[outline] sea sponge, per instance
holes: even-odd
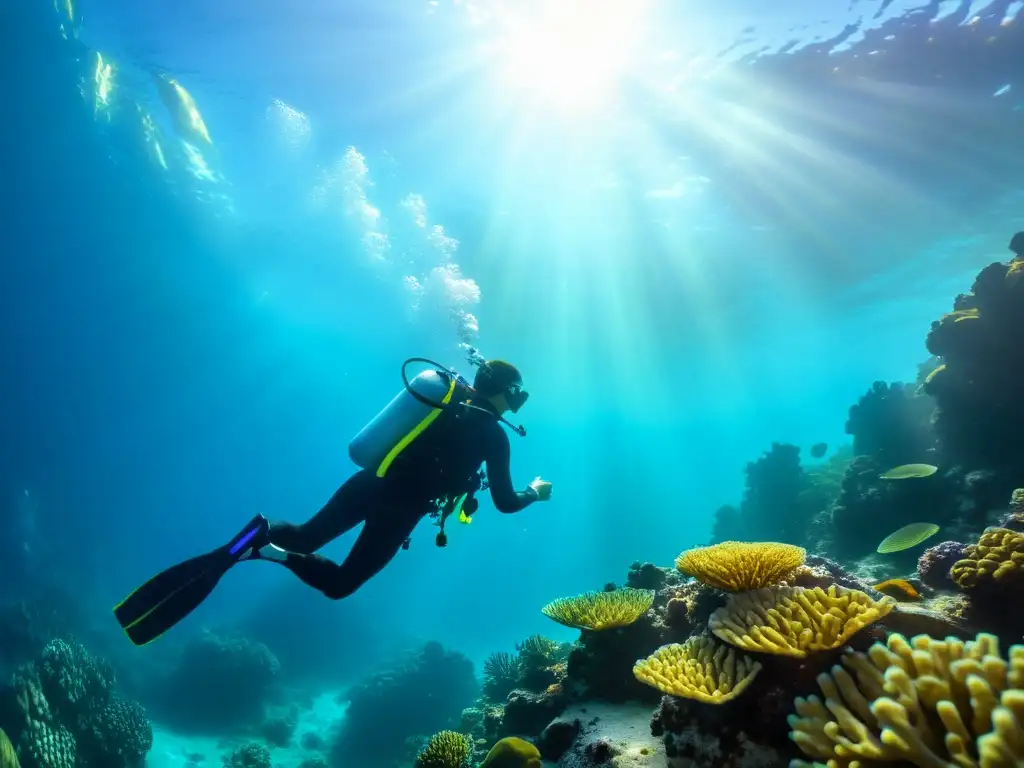
[[[726,591],[739,592],[777,584],[796,568],[804,563],[806,552],[802,547],[773,542],[745,542],[727,541],[715,545],[690,549],[679,555],[675,562],[677,569],[701,582]]]
[[[1006,528],[989,528],[984,531],[976,544],[967,546],[964,559],[957,561],[951,568],[950,575],[954,582],[963,589],[971,589],[1024,583],[1024,533],[1019,533]]]
[[[802,658],[810,653],[838,648],[846,644],[858,631],[888,614],[898,604],[894,598],[885,596],[877,600],[858,590],[832,585],[827,590],[820,588],[784,587],[766,588],[731,596],[727,604],[711,615],[708,626],[717,637],[744,650]]]
[[[473,753],[473,742],[469,736],[457,732],[445,730],[433,735],[417,757],[416,764],[417,768],[466,768]]]
[[[709,637],[696,635],[691,637],[683,644],[664,645],[646,659],[637,660],[633,672],[636,679],[667,694],[713,704],[720,704],[735,698],[747,688],[761,669],[761,664],[725,645],[718,643]]]
[[[582,629],[600,630],[631,625],[649,609],[653,602],[655,594],[653,590],[634,589],[628,587],[611,591],[589,592],[577,596],[557,599],[542,607],[542,613],[557,622],[566,626]]]
[[[1011,768],[1024,764],[1024,645],[1011,647],[1008,662],[1000,657],[997,638],[980,633],[974,641],[965,642],[952,638],[941,641],[921,634],[909,642],[900,634],[891,634],[886,644],[877,643],[865,653],[847,650],[842,662],[817,678],[825,701],[816,696],[795,699],[796,714],[789,716],[790,737],[804,753],[832,768],[856,767],[874,762],[907,762],[925,768],[956,766],[960,768]],[[798,760],[791,763],[792,768],[822,765]]]
[[[542,763],[540,753],[536,746],[523,739],[515,737],[508,737],[500,740],[491,749],[481,764],[480,768],[541,768]]]

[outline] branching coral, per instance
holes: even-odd
[[[505,652],[497,652],[491,654],[485,661],[483,667],[483,681],[482,692],[487,701],[502,702],[512,690],[514,690],[519,680],[520,670],[520,662],[517,657]]]
[[[563,625],[580,629],[599,630],[627,626],[633,623],[651,607],[656,593],[652,590],[640,590],[626,587],[612,591],[589,592],[577,596],[557,599],[544,606],[541,610],[546,616]]]
[[[838,648],[844,645],[860,630],[888,614],[897,604],[893,598],[885,596],[876,601],[864,592],[831,585],[827,590],[821,588],[781,587],[762,589],[731,596],[727,604],[713,613],[708,626],[717,637],[744,650],[801,658],[811,653]]]
[[[430,738],[427,744],[417,757],[416,764],[417,768],[465,768],[468,764],[473,751],[473,743],[469,736],[452,731],[441,731]]]
[[[967,546],[964,553],[965,558],[954,563],[950,571],[950,576],[957,585],[964,589],[990,588],[1024,583],[1024,533],[1019,533],[1005,528],[988,528],[981,536],[977,544]]]
[[[825,701],[816,696],[795,699],[796,714],[790,716],[791,738],[807,756],[826,761],[828,768],[853,768],[873,762],[905,761],[924,768],[955,766],[962,768],[1012,768],[1024,763],[1024,646],[1012,647],[1007,661],[1000,657],[997,638],[983,633],[967,643],[951,638],[941,641],[925,636],[914,637],[909,643],[902,635],[892,634],[885,645],[877,643],[866,653],[848,651],[840,664],[817,677]],[[820,764],[794,760],[793,768],[802,768]]]
[[[638,680],[657,689],[666,694],[693,699],[707,703],[720,704],[735,698],[747,688],[761,669],[761,664],[727,646],[704,636],[693,636],[684,643],[663,646],[646,659],[637,661],[633,671]]]
[[[804,563],[806,554],[805,549],[791,545],[772,542],[741,542],[729,541],[714,545],[690,549],[679,555],[675,562],[677,569],[703,583],[731,592],[740,592],[777,584],[796,568]]]

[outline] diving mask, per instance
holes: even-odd
[[[522,386],[522,384],[514,384],[507,388],[504,394],[506,402],[509,408],[512,413],[517,413],[529,398],[529,394]]]

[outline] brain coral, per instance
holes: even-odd
[[[678,556],[675,563],[678,570],[706,584],[726,591],[737,592],[774,585],[781,581],[796,568],[804,563],[806,552],[802,547],[773,542],[745,542],[727,541],[719,544],[687,550]]]
[[[766,588],[731,596],[727,604],[711,615],[708,626],[717,637],[743,650],[804,658],[808,653],[838,648],[846,644],[858,631],[889,613],[896,605],[896,600],[886,595],[876,601],[862,591],[831,585],[827,590],[820,588],[784,587]]]
[[[892,634],[885,645],[877,643],[866,653],[848,651],[840,664],[817,677],[825,701],[815,696],[795,699],[796,714],[789,717],[792,739],[807,756],[824,761],[827,768],[853,768],[878,762],[905,762],[924,768],[1013,768],[1024,764],[1024,646],[1013,646],[1008,662],[1000,656],[997,638],[983,634],[968,643],[951,638],[941,641],[921,635],[908,642],[902,635]],[[794,761],[793,768],[806,768],[822,764]]]
[[[1024,533],[1019,533],[1005,528],[990,528],[983,532],[977,544],[967,546],[964,559],[958,561],[951,567],[950,576],[957,585],[965,589],[1024,584]]]

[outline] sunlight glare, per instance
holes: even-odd
[[[628,67],[642,30],[644,1],[624,2],[620,0],[549,0],[535,15],[528,17],[506,17],[504,21],[507,33],[502,49],[503,75],[510,86],[551,105],[571,110],[603,104],[610,98],[621,76]]]

